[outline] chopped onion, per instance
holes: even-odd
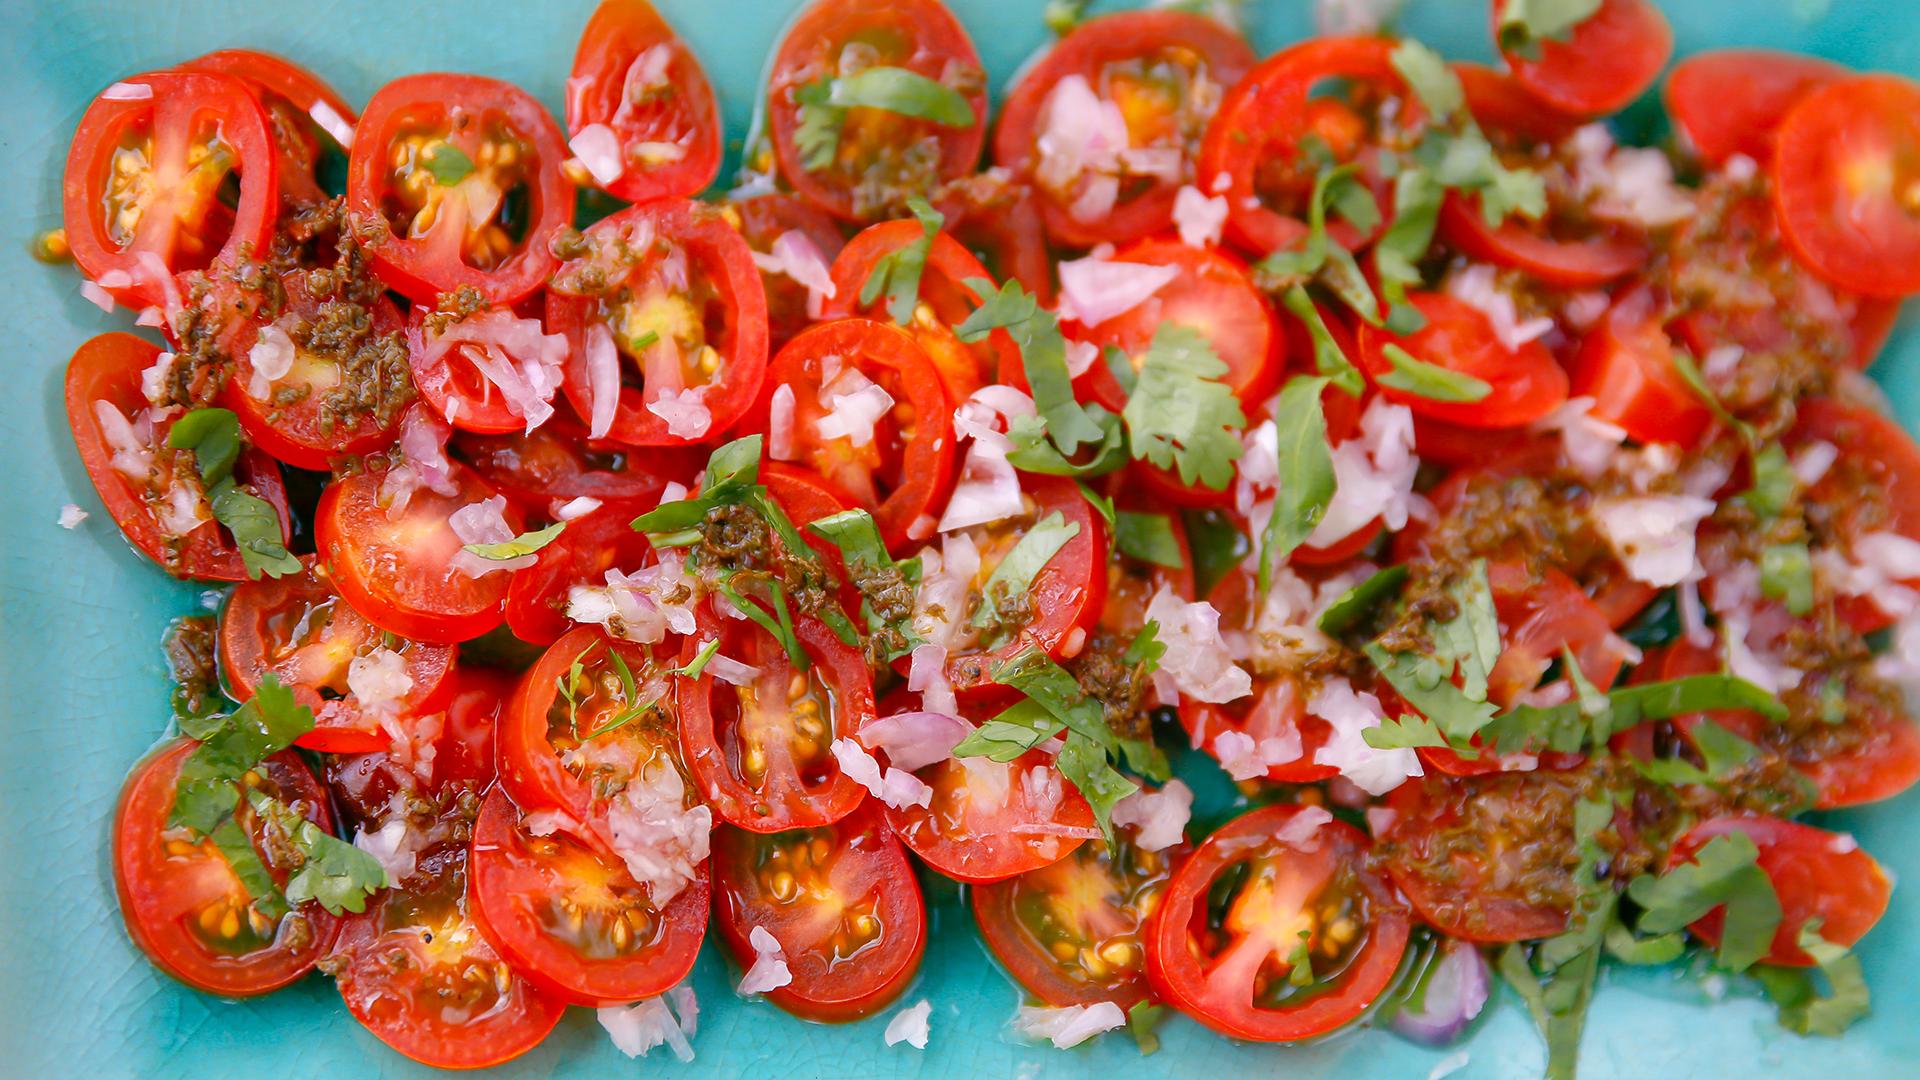
[[[1176,195],[1173,211],[1173,218],[1183,243],[1196,248],[1205,248],[1218,244],[1230,208],[1225,196],[1208,196],[1190,184],[1180,188]]]
[[[350,150],[353,144],[355,130],[353,124],[347,122],[343,116],[325,101],[316,101],[308,110],[309,117],[342,148]]]
[[[63,505],[58,518],[58,523],[61,528],[72,531],[88,518],[88,513],[74,504],[69,503]]]
[[[896,404],[893,396],[855,367],[847,366],[819,389],[818,398],[825,413],[815,421],[815,430],[822,439],[845,439],[852,447],[863,447],[873,443],[878,422]]]
[[[953,749],[974,730],[973,725],[955,715],[933,711],[915,711],[895,714],[869,722],[858,733],[859,742],[870,749],[885,752],[892,766],[911,772],[951,758]]]
[[[780,942],[763,927],[755,926],[750,930],[749,941],[755,951],[756,958],[741,980],[738,989],[741,994],[759,994],[788,985],[793,980]]]
[[[347,685],[359,706],[375,714],[394,714],[414,686],[405,658],[394,650],[382,647],[361,656],[355,656],[348,664]]]
[[[920,694],[924,706],[931,712],[954,715],[958,713],[956,695],[946,674],[947,650],[939,644],[926,643],[915,647],[911,652],[908,685],[909,690]]]
[[[830,748],[845,774],[870,792],[875,797],[894,809],[904,809],[909,806],[930,806],[932,789],[908,772],[898,768],[888,768],[883,772],[877,761],[855,739],[841,738],[833,741]]]
[[[1184,837],[1184,830],[1190,819],[1194,793],[1184,782],[1176,778],[1169,781],[1156,792],[1143,788],[1124,798],[1112,808],[1111,821],[1115,826],[1132,826],[1136,828],[1134,844],[1145,851],[1160,851],[1179,843]]]
[[[617,414],[620,398],[620,361],[618,349],[607,326],[596,320],[588,329],[584,350],[589,397],[591,403],[589,437],[598,439],[607,435]]]
[[[1219,612],[1205,601],[1188,603],[1163,584],[1150,599],[1144,618],[1157,623],[1159,642],[1166,647],[1154,677],[1159,681],[1162,676],[1183,695],[1199,701],[1225,703],[1251,693],[1252,677],[1232,661],[1219,632]]]
[[[538,318],[517,318],[509,309],[492,309],[452,323],[442,334],[428,336],[423,349],[426,360],[434,362],[456,347],[482,376],[500,392],[511,412],[525,420],[527,432],[545,423],[554,413],[551,401],[561,382],[561,371],[569,349],[564,335],[545,333]]]
[[[119,81],[112,84],[100,93],[100,99],[106,101],[124,102],[148,100],[154,98],[154,89],[147,83]]]
[[[795,458],[794,431],[796,399],[791,385],[782,383],[771,395],[769,406],[769,426],[767,444],[769,457],[777,461],[789,461]]]
[[[925,1049],[929,1035],[929,1020],[931,1005],[929,1000],[924,999],[895,1014],[890,1020],[883,1035],[886,1045],[892,1046],[904,1041],[917,1049]]]
[[[1062,262],[1057,266],[1060,282],[1060,316],[1088,327],[1096,326],[1137,307],[1179,276],[1179,267],[1111,261],[1095,256]]]
[[[110,314],[115,310],[116,304],[113,296],[107,289],[92,281],[82,280],[79,289],[81,295],[96,306],[103,312]]]
[[[972,439],[959,479],[936,528],[943,533],[997,521],[1020,514],[1024,509],[1018,477],[1007,457],[1014,443],[1003,433],[1013,420],[1036,413],[1031,398],[1010,387],[992,385],[979,389],[955,411],[954,422],[957,435]]]
[[[567,144],[577,159],[599,186],[604,187],[617,181],[624,172],[620,139],[608,125],[596,123],[585,126]]]
[[[1029,1038],[1050,1040],[1055,1047],[1064,1049],[1073,1047],[1100,1033],[1124,1026],[1127,1016],[1115,1002],[1103,1001],[1095,1003],[1056,1008],[1041,1006],[1020,1006],[1013,1025],[1017,1032]]]
[[[656,391],[654,398],[646,404],[647,409],[666,422],[669,434],[679,438],[700,438],[708,434],[712,421],[711,413],[702,400],[706,386],[698,386],[677,391],[663,388]]]
[[[819,248],[806,233],[796,230],[788,230],[775,238],[768,253],[752,252],[752,259],[763,273],[785,275],[808,291],[807,309],[809,318],[821,318],[825,300],[835,298],[837,290],[831,275],[830,265]]]
[[[1274,839],[1280,843],[1297,850],[1310,852],[1318,849],[1319,842],[1318,835],[1322,826],[1334,820],[1330,812],[1323,807],[1309,805],[1303,807],[1274,833]]]
[[[250,372],[246,393],[257,401],[267,401],[272,394],[273,384],[289,373],[296,358],[296,347],[286,331],[276,324],[269,324],[261,327],[247,355]]]
[[[1592,514],[1632,578],[1657,587],[1669,587],[1685,579],[1695,568],[1695,531],[1700,521],[1713,512],[1715,505],[1713,499],[1684,495],[1650,495],[1637,497],[1596,499],[1592,505]]]
[[[1307,706],[1308,713],[1327,722],[1332,732],[1326,743],[1316,750],[1313,763],[1334,766],[1347,779],[1376,797],[1396,788],[1407,779],[1424,775],[1418,755],[1411,749],[1378,749],[1365,742],[1364,731],[1381,725],[1385,714],[1377,697],[1370,693],[1356,693],[1344,677],[1325,678]]]
[[[654,1048],[666,1043],[678,1061],[689,1062],[695,1058],[689,1041],[697,1029],[698,1007],[692,988],[681,986],[668,991],[665,995],[647,999],[629,1006],[609,1006],[596,1009],[597,1020],[608,1033],[615,1046],[629,1058],[643,1057]],[[677,1021],[673,1011],[680,1013]],[[670,1000],[673,1012],[667,1007]]]
[[[1453,1042],[1479,1014],[1487,1002],[1491,989],[1491,978],[1487,963],[1478,949],[1470,943],[1443,937],[1436,953],[1415,985],[1414,994],[1418,1004],[1411,1000],[1393,1011],[1388,1025],[1399,1034],[1431,1046],[1441,1046]]]
[[[579,496],[567,501],[554,500],[550,508],[555,521],[572,521],[591,513],[602,506],[601,500],[588,496]]]

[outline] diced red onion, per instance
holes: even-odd
[[[624,172],[620,139],[607,124],[596,123],[585,126],[567,144],[579,162],[599,185],[604,187],[617,181]]]
[[[100,93],[100,99],[106,101],[124,102],[149,100],[154,97],[153,87],[145,83],[120,81],[112,84]]]
[[[1478,949],[1468,942],[1445,938],[1422,980],[1424,991],[1417,1008],[1404,1005],[1394,1011],[1388,1025],[1395,1031],[1426,1045],[1439,1046],[1453,1042],[1479,1014],[1490,996],[1491,980],[1488,965]]]
[[[1060,315],[1090,328],[1136,308],[1180,275],[1179,267],[1113,261],[1090,256],[1060,263],[1058,269],[1060,284]]]
[[[893,766],[911,772],[951,758],[953,748],[974,730],[973,725],[954,715],[930,710],[895,714],[872,721],[859,731],[859,741],[870,749],[884,751]]]

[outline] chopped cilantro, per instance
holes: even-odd
[[[1801,1035],[1837,1036],[1870,1012],[1871,998],[1858,957],[1845,947],[1825,940],[1819,933],[1823,920],[1815,916],[1804,923],[1797,935],[1797,945],[1811,956],[1828,985],[1828,993],[1820,995],[1810,969],[1762,966],[1753,969],[1768,994],[1779,1008],[1779,1022],[1785,1027]]]
[[[918,195],[907,198],[907,206],[922,228],[922,234],[908,243],[876,260],[863,286],[859,299],[862,308],[873,305],[884,293],[889,314],[895,325],[910,325],[918,301],[920,285],[933,240],[944,224],[944,216]]]
[[[1297,376],[1286,384],[1273,407],[1279,480],[1271,515],[1262,536],[1256,586],[1262,597],[1269,590],[1275,566],[1292,554],[1321,523],[1337,487],[1321,396],[1330,379],[1325,376]]]
[[[238,485],[232,474],[242,444],[236,415],[228,409],[202,408],[183,414],[168,433],[168,447],[194,453],[203,489],[215,518],[231,533],[249,579],[256,579],[262,574],[275,578],[302,571],[302,563],[285,549],[280,516],[269,503]]]
[[[1100,444],[1102,459],[1109,455],[1118,437],[1117,423],[1102,408],[1082,405],[1076,400],[1066,362],[1066,341],[1053,314],[1039,308],[1037,301],[1012,279],[998,289],[986,278],[969,278],[966,283],[982,304],[954,330],[963,343],[982,341],[995,329],[1005,329],[1021,351],[1024,373],[1045,434],[1059,452],[1062,464],[1086,444]],[[1027,428],[1025,442],[1029,449],[1037,444],[1037,429]],[[1023,441],[1019,431],[1013,433],[1016,443]],[[1016,467],[1031,468],[1016,461]]]
[[[1283,293],[1283,304],[1307,329],[1312,345],[1315,364],[1318,373],[1351,396],[1360,397],[1365,389],[1365,379],[1359,368],[1347,357],[1327,327],[1318,309],[1312,301],[1304,286],[1296,284]]]
[[[1342,634],[1355,626],[1383,601],[1398,594],[1408,578],[1409,571],[1406,565],[1395,565],[1381,569],[1345,592],[1322,612],[1317,623],[1320,630],[1331,635]]]
[[[463,550],[482,558],[497,561],[509,560],[536,553],[544,548],[561,534],[565,527],[565,522],[556,522],[546,528],[521,534],[510,540],[496,543],[471,543],[463,545]]]
[[[330,834],[283,803],[255,790],[247,794],[255,812],[270,820],[304,857],[288,879],[284,894],[288,903],[296,905],[313,899],[332,915],[363,912],[370,894],[393,884],[382,866],[371,854]]]
[[[673,673],[687,679],[699,679],[710,662],[718,653],[721,641],[716,637],[703,643],[691,660],[682,666],[672,669]]]
[[[1714,837],[1694,854],[1693,861],[1676,865],[1658,877],[1642,874],[1630,883],[1627,894],[1641,909],[1637,927],[1640,932],[1656,935],[1680,930],[1715,909],[1725,907],[1718,962],[1730,971],[1745,971],[1767,954],[1782,917],[1782,908],[1769,878],[1757,864],[1758,850],[1753,840],[1743,832],[1733,831]]]
[[[1123,654],[1122,663],[1131,666],[1146,665],[1149,674],[1156,668],[1167,647],[1164,643],[1158,640],[1158,623],[1154,620],[1148,620],[1141,626]]]
[[[1790,503],[1798,487],[1798,481],[1787,453],[1779,443],[1773,441],[1758,449],[1751,457],[1752,486],[1738,497],[1758,515],[1767,518],[1778,517]]]
[[[1156,1029],[1168,1010],[1166,1006],[1154,1004],[1144,998],[1127,1010],[1128,1029],[1143,1056],[1155,1053],[1160,1048],[1160,1041]]]
[[[1763,596],[1783,602],[1791,614],[1802,617],[1811,611],[1814,603],[1814,583],[1810,552],[1806,542],[1770,544],[1762,549],[1760,560],[1760,585]]]
[[[1183,484],[1199,483],[1215,490],[1224,490],[1234,479],[1236,462],[1243,452],[1239,431],[1247,422],[1236,394],[1220,378],[1229,370],[1201,332],[1180,324],[1164,323],[1156,330],[1140,372],[1138,383],[1123,412],[1135,456],[1162,468],[1177,470]]]

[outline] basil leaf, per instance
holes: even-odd
[[[463,550],[482,558],[497,561],[512,559],[535,553],[544,548],[560,535],[565,527],[566,522],[556,522],[546,528],[521,534],[508,541],[493,543],[471,543],[463,545]]]
[[[944,224],[944,216],[918,195],[907,198],[908,208],[922,227],[922,236],[876,260],[863,286],[859,299],[863,307],[872,305],[884,291],[890,317],[897,326],[910,325],[918,302],[920,285],[933,240]]]
[[[1112,809],[1118,802],[1139,790],[1139,786],[1112,767],[1104,749],[1088,736],[1077,730],[1070,730],[1055,763],[1059,771],[1085,798],[1110,850],[1114,848],[1115,840],[1111,816]]]
[[[1138,382],[1123,412],[1135,456],[1164,469],[1175,469],[1185,485],[1199,484],[1222,491],[1234,480],[1236,462],[1244,451],[1239,434],[1247,422],[1236,394],[1219,378],[1229,371],[1203,333],[1183,325],[1163,322],[1156,330],[1140,371]]]
[[[740,502],[757,483],[764,436],[756,434],[731,441],[714,450],[709,458],[701,491],[697,496],[662,504],[633,520],[632,529],[650,534],[670,534],[700,527],[711,509]]]
[[[1263,597],[1270,587],[1275,565],[1289,557],[1320,523],[1338,487],[1328,440],[1321,396],[1329,381],[1326,376],[1298,376],[1288,382],[1273,407],[1279,477],[1272,513],[1262,537],[1256,588]]]
[[[1171,517],[1165,514],[1128,511],[1116,511],[1113,520],[1115,548],[1121,553],[1148,563],[1176,570],[1184,568],[1185,560]]]
[[[1410,574],[1406,565],[1394,565],[1379,570],[1344,593],[1323,611],[1317,621],[1318,628],[1327,634],[1336,636],[1350,630],[1369,614],[1384,600],[1398,595]]]
[[[878,109],[935,123],[945,127],[971,127],[977,120],[967,96],[941,82],[905,68],[877,65],[850,75],[825,80],[823,90],[813,89],[824,84],[818,81],[804,88],[803,104],[845,109],[859,107]]]
[[[1549,707],[1517,706],[1501,716],[1485,731],[1489,744],[1502,752],[1551,750],[1570,753],[1603,743],[1614,733],[1650,719],[1669,719],[1694,713],[1733,710],[1752,710],[1777,723],[1787,716],[1786,708],[1772,695],[1752,683],[1727,674],[1704,674],[1616,688],[1608,693],[1609,714],[1604,725],[1589,724],[1573,701]]]
[[[240,487],[229,476],[207,491],[214,518],[231,533],[249,579],[256,579],[262,574],[275,578],[300,573],[303,568],[299,560],[288,552],[284,544],[280,517],[273,505]]]
[[[450,143],[443,142],[435,145],[424,157],[423,164],[437,186],[450,187],[457,185],[475,170],[475,165],[464,151]]]
[[[1312,345],[1316,369],[1320,375],[1325,376],[1336,386],[1357,399],[1365,392],[1365,379],[1361,371],[1345,354],[1327,327],[1319,311],[1302,285],[1293,285],[1283,295],[1283,304],[1307,329]]]
[[[1084,443],[1109,443],[1114,427],[1101,425],[1100,415],[1076,401],[1066,363],[1066,343],[1054,314],[1040,309],[1036,301],[1014,279],[997,288],[986,278],[969,278],[965,283],[982,303],[955,331],[962,343],[978,342],[996,329],[1005,329],[1021,351],[1024,375],[1049,438],[1064,457],[1071,458]]]
[[[1767,954],[1782,916],[1782,908],[1768,876],[1757,864],[1758,848],[1744,832],[1732,831],[1715,837],[1695,853],[1693,861],[1675,865],[1660,876],[1640,875],[1629,884],[1627,895],[1642,908],[1637,927],[1643,933],[1659,934],[1680,930],[1718,907],[1725,907],[1718,961],[1730,971],[1744,971]]]
[[[1481,401],[1492,393],[1493,387],[1487,382],[1474,376],[1414,358],[1396,343],[1387,343],[1381,351],[1392,367],[1389,372],[1376,376],[1379,385],[1430,400],[1451,403],[1469,403]]]
[[[168,433],[167,444],[169,448],[187,450],[195,455],[201,481],[204,488],[210,488],[231,476],[241,448],[240,430],[236,414],[225,408],[200,408],[187,412],[177,419]]]
[[[1011,762],[1057,734],[1064,726],[1044,706],[1029,698],[1015,703],[984,723],[954,748],[954,757],[983,756],[998,762]]]

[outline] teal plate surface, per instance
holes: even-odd
[[[312,67],[358,103],[389,77],[426,70],[470,71],[515,81],[557,108],[576,40],[593,0],[424,2],[407,0],[6,0],[0,55],[0,325],[10,342],[0,363],[17,381],[0,403],[0,748],[0,1077],[250,1078],[429,1076],[363,1032],[320,976],[258,1002],[226,1003],[180,987],[150,967],[122,932],[106,853],[110,814],[123,774],[165,728],[167,689],[158,641],[169,618],[198,609],[202,590],[170,580],[123,543],[75,457],[60,401],[65,361],[87,336],[128,326],[125,311],[106,318],[78,296],[73,272],[37,265],[26,254],[35,233],[59,224],[58,189],[67,142],[89,98],[112,80],[230,45],[271,49]],[[954,889],[934,884],[935,929],[920,982],[902,1001],[933,1000],[929,1049],[884,1046],[885,1016],[841,1028],[808,1024],[730,992],[734,975],[710,948],[692,977],[702,1005],[694,1063],[678,1064],[662,1049],[642,1063],[619,1056],[587,1010],[573,1010],[541,1048],[494,1073],[518,1077],[614,1077],[645,1072],[692,1077],[1021,1076],[1053,1075],[1158,1076],[1423,1077],[1457,1052],[1422,1049],[1382,1032],[1353,1032],[1313,1046],[1278,1048],[1231,1043],[1177,1018],[1164,1025],[1162,1051],[1144,1059],[1123,1033],[1065,1052],[1019,1045],[1005,1034],[1017,993],[984,953]],[[1800,1039],[1775,1026],[1771,1007],[1737,984],[1713,1001],[1697,979],[1673,971],[1609,972],[1589,1014],[1582,1077],[1914,1076],[1920,1043],[1920,896],[1905,888],[1863,948],[1875,1014],[1841,1039]],[[1920,76],[1920,5],[1908,0],[1664,0],[1683,52],[1742,43],[1811,52],[1862,67]],[[796,0],[655,0],[695,48],[720,91],[734,139],[744,130],[764,60]],[[953,0],[1000,88],[1044,38],[1039,0]],[[1460,1077],[1537,1076],[1544,1060],[1539,1040],[1516,1000],[1503,990],[1468,1042]],[[1900,877],[1920,881],[1920,792],[1833,819]],[[1404,27],[1454,57],[1486,54],[1486,0],[1411,0]],[[1910,429],[1920,425],[1920,330],[1906,319],[1876,371]],[[1311,0],[1252,0],[1253,37],[1266,53],[1309,32]],[[72,501],[92,515],[73,533],[55,525],[62,505]]]

